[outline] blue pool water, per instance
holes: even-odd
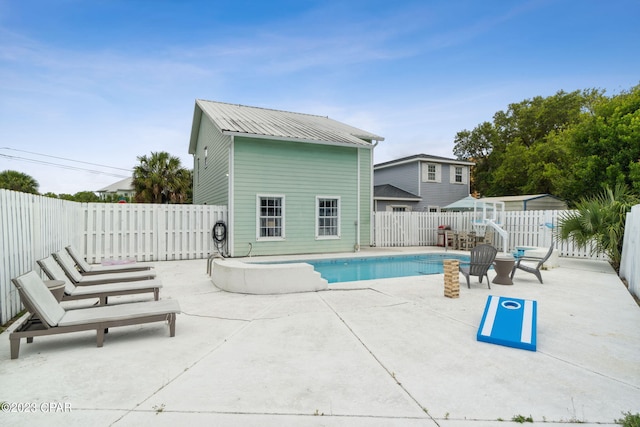
[[[313,265],[314,269],[320,273],[322,277],[330,283],[412,276],[439,274],[443,273],[443,259],[456,259],[468,263],[469,256],[449,254],[424,254],[420,255],[351,258],[320,260],[304,260],[303,262]]]

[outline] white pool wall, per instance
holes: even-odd
[[[302,263],[270,264],[253,264],[231,259],[215,259],[210,277],[216,287],[229,292],[251,294],[276,294],[319,291],[328,289],[328,283],[310,264]]]

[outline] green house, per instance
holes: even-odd
[[[193,204],[227,205],[228,211],[226,251],[231,256],[319,253],[353,251],[372,242],[372,220],[373,150],[382,137],[331,119],[327,117],[202,100],[196,100],[189,150],[194,155]]]

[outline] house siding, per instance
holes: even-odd
[[[451,182],[451,175],[452,169],[459,165],[448,164],[435,161],[413,161],[413,162],[380,168],[375,170],[374,181],[375,185],[390,184],[410,193],[418,195],[423,199],[418,203],[401,201],[397,202],[381,200],[377,202],[377,211],[384,211],[388,206],[401,205],[410,206],[413,211],[423,211],[430,207],[443,207],[469,195],[470,186],[469,181],[469,166],[462,166],[466,171],[466,182],[461,184]],[[439,172],[438,182],[425,182],[422,178],[424,164],[437,164]]]
[[[430,206],[437,206],[442,207],[468,196],[470,187],[468,177],[469,175],[467,171],[467,182],[463,184],[451,183],[450,180],[451,169],[457,165],[444,164],[440,164],[440,182],[422,182],[422,176],[420,176],[420,182],[421,186],[419,195],[422,197],[422,201],[416,205],[416,210],[425,210]],[[435,163],[433,162],[421,162],[421,171],[422,169],[422,163]],[[462,166],[466,168],[468,172],[468,166]]]
[[[370,182],[371,166],[370,149],[360,149],[368,154],[359,156],[357,148],[236,137],[233,145],[234,177],[234,208],[232,224],[234,236],[232,256],[248,255],[250,248],[253,255],[297,254],[348,251],[353,250],[356,240],[358,165],[359,160],[361,174],[360,185],[369,189],[360,193],[360,206],[361,241],[369,242],[370,208],[371,187]],[[258,194],[281,195],[285,197],[284,217],[285,240],[256,240],[256,202]],[[340,197],[340,225],[341,231],[339,239],[315,240],[316,199],[318,195]]]
[[[399,188],[410,193],[418,195],[420,190],[420,177],[419,162],[410,162],[412,163],[402,164],[391,167],[376,169],[374,175],[374,185],[380,185],[389,184]]]
[[[229,146],[231,142],[231,137],[221,133],[208,117],[203,115],[200,125],[194,160],[193,204],[228,205]],[[207,150],[207,160],[205,165],[205,146]]]

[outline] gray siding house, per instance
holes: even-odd
[[[424,154],[419,154],[374,165],[374,211],[438,211],[443,207],[469,195],[470,191],[470,168],[475,163]],[[389,186],[394,187],[397,191],[393,191]]]
[[[320,253],[352,251],[371,243],[371,234],[373,148],[383,137],[321,116],[201,100],[196,100],[189,149],[194,158],[193,204],[214,204],[228,206],[228,251],[231,256]]]

